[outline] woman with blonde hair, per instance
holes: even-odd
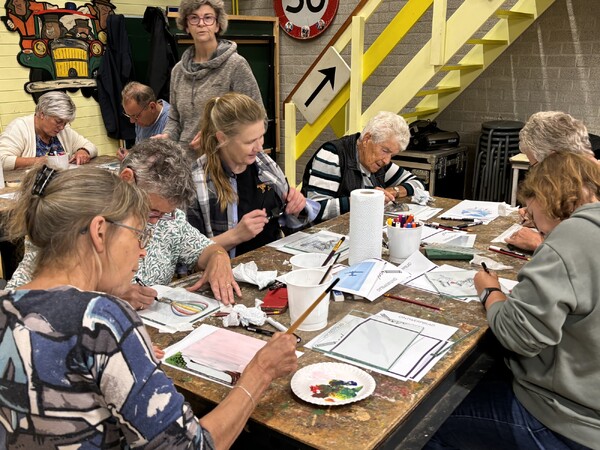
[[[273,380],[296,369],[295,340],[292,336],[277,334],[256,354],[237,383],[221,404],[199,420],[159,366],[144,325],[130,304],[116,297],[128,289],[151,235],[146,226],[149,209],[146,197],[136,186],[107,171],[91,168],[57,172],[45,166],[30,171],[23,182],[16,206],[10,217],[10,231],[16,235],[27,234],[38,250],[38,263],[32,280],[16,290],[0,291],[0,448],[44,449],[77,447],[115,449],[140,447],[174,449],[228,448],[239,434],[262,394]]]
[[[586,154],[552,153],[532,168],[520,190],[520,196],[526,203],[529,216],[545,239],[532,258],[518,274],[518,283],[508,295],[501,292],[497,274],[480,271],[475,277],[475,285],[487,314],[489,326],[500,344],[509,351],[504,361],[508,372],[504,378],[487,380],[479,384],[452,414],[428,444],[427,449],[522,448],[574,449],[597,448],[600,441],[600,417],[598,413],[598,394],[600,390],[600,341],[597,337],[600,326],[600,261],[595,243],[600,241],[600,166]]]
[[[204,234],[228,250],[232,257],[262,246],[281,237],[281,227],[298,228],[314,219],[319,209],[317,202],[307,201],[301,193],[289,185],[283,172],[271,158],[262,151],[263,138],[266,130],[266,114],[263,107],[248,96],[237,93],[231,93],[208,100],[204,113],[200,137],[200,155],[193,169],[193,175],[196,186],[197,202],[188,212],[189,221]]]

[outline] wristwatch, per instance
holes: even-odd
[[[485,307],[485,304],[487,300],[491,293],[497,291],[501,292],[501,289],[496,287],[490,287],[488,288],[484,288],[480,295],[479,296],[481,302]]]

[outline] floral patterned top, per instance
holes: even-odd
[[[147,224],[155,229],[152,238],[146,249],[147,255],[140,263],[136,276],[148,285],[160,284],[167,285],[172,281],[178,263],[187,266],[190,270],[194,268],[203,250],[214,242],[203,235],[195,228],[189,224],[183,211],[175,210],[175,220],[160,220],[155,224]],[[26,239],[24,257],[8,283],[6,288],[15,288],[26,284],[31,280],[35,265],[35,260],[37,253],[37,248]]]

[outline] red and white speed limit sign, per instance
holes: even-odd
[[[290,36],[297,39],[309,39],[317,36],[323,32],[330,24],[337,12],[339,0],[274,0],[274,9],[276,14],[279,18],[281,28]]]

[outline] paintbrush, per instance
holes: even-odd
[[[340,239],[334,246],[324,261],[322,265],[322,267],[323,267],[328,264],[328,263],[334,255],[339,249],[345,240],[346,236],[342,236]]]

